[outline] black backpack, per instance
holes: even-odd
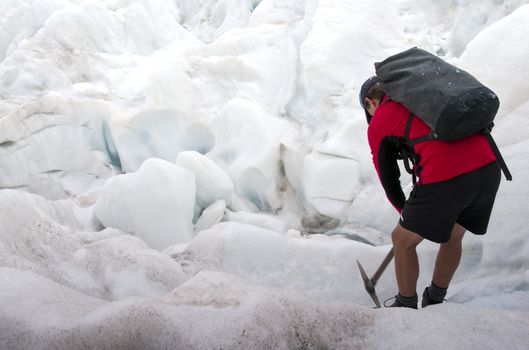
[[[426,51],[415,47],[389,57],[381,62],[375,63],[376,74],[380,81],[384,90],[391,99],[402,104],[410,111],[405,136],[408,151],[403,154],[407,171],[414,174],[408,163],[408,159],[414,160],[413,146],[421,142],[432,140],[452,141],[461,139],[476,133],[482,133],[486,135],[499,164],[508,181],[513,179],[490,133],[494,125],[493,121],[499,107],[499,100],[496,94],[468,73],[446,62],[440,58]],[[410,140],[409,136],[412,120],[414,115],[423,120],[433,131],[430,135]]]

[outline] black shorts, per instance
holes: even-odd
[[[467,174],[462,175],[444,182],[421,185],[416,185],[405,204],[401,214],[400,225],[406,229],[416,233],[424,238],[437,243],[449,242],[455,222],[459,224],[472,233],[482,235],[486,233],[491,213],[501,177],[501,170],[495,162]]]

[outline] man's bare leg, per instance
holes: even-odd
[[[465,228],[458,224],[455,224],[449,241],[441,244],[437,256],[432,280],[435,285],[441,288],[448,288],[451,280],[460,263],[462,252],[462,240],[465,232]]]
[[[407,297],[411,297],[416,295],[416,286],[419,273],[419,264],[416,250],[416,246],[424,239],[417,234],[402,227],[399,223],[392,233],[392,238],[395,255],[395,267],[396,277],[400,295]]]

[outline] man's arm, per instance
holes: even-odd
[[[401,141],[399,137],[394,136],[390,136],[385,138],[381,141],[378,153],[377,160],[375,164],[381,182],[388,199],[396,209],[400,212],[404,206],[406,199],[400,183],[400,170],[397,161]]]
[[[396,161],[402,157],[398,156],[404,135],[404,130],[398,127],[400,124],[400,119],[391,118],[395,115],[391,110],[387,110],[388,105],[383,105],[378,108],[374,117],[368,128],[368,140],[371,150],[373,162],[379,178],[389,201],[400,212],[403,208],[406,200],[400,184],[400,170]]]

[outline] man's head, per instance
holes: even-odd
[[[385,93],[381,85],[377,76],[372,76],[364,82],[361,87],[359,95],[360,103],[362,107],[365,111],[366,119],[369,124],[373,116],[375,111],[378,107]]]

